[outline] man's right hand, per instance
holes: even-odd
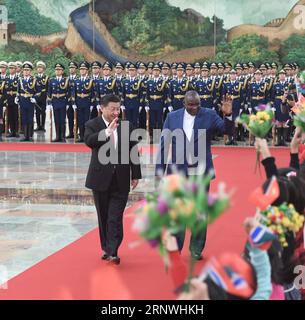
[[[106,130],[106,133],[107,137],[111,136],[116,129],[117,129],[118,125],[118,118],[115,118],[109,125]]]

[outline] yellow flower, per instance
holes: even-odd
[[[289,227],[291,224],[290,220],[286,217],[284,217],[282,221],[282,223],[284,227]]]
[[[170,211],[169,209],[169,214],[171,218],[171,219],[176,220],[178,215],[177,216],[177,211],[173,209],[171,209]]]
[[[193,203],[189,201],[190,202],[184,203],[180,206],[180,210],[179,210],[182,215],[186,215],[187,216],[191,215],[191,214],[193,211],[194,207],[194,203]]]
[[[250,117],[250,121],[256,121],[257,119],[256,115],[251,115]]]

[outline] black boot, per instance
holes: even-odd
[[[62,125],[61,128],[61,133],[60,131],[61,135],[61,140],[62,142],[66,142],[65,137],[65,125]]]
[[[33,125],[29,125],[28,132],[29,141],[33,141],[33,137],[34,129]]]
[[[276,146],[282,146],[282,139],[283,133],[283,129],[282,127],[278,127],[276,130],[277,142],[275,145]]]
[[[80,135],[78,140],[76,141],[79,143],[83,143],[84,141],[84,127],[80,127],[79,129]]]
[[[239,124],[240,139],[241,142],[244,142],[245,141],[244,130],[243,126]]]
[[[43,113],[42,111],[42,120],[41,127],[41,131],[46,132],[45,127],[46,116],[46,112],[45,109]]]
[[[25,125],[23,128],[24,138],[19,141],[24,142],[30,141],[29,132],[29,125]]]
[[[282,135],[282,144],[280,145],[285,146],[287,146],[286,142],[287,140],[286,141],[287,137],[289,128],[284,128],[283,126],[282,130],[283,128]]]
[[[4,140],[2,138],[3,124],[0,124],[0,141]]]

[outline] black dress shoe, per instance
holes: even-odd
[[[193,253],[191,254],[193,259],[199,261],[203,259],[203,256],[201,254]]]
[[[103,260],[107,260],[109,256],[108,254],[104,253],[101,258]]]
[[[120,258],[116,256],[108,256],[107,261],[112,264],[117,265],[121,264],[120,263]]]

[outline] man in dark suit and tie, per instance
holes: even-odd
[[[157,158],[156,169],[156,175],[170,174],[177,171],[187,176],[194,175],[206,175],[214,169],[211,150],[211,140],[215,132],[219,132],[223,134],[231,133],[233,129],[232,110],[230,106],[222,112],[226,115],[224,120],[218,116],[215,110],[200,107],[200,95],[195,91],[188,91],[185,96],[184,103],[184,108],[175,111],[168,114],[164,124]],[[206,229],[200,234],[196,236],[192,235],[189,248],[193,257],[198,260],[202,259],[202,251],[205,245],[206,237]],[[181,251],[184,243],[185,231],[176,235],[179,249]],[[168,158],[171,157],[170,164]]]
[[[91,160],[86,181],[86,187],[92,189],[98,217],[101,246],[104,253],[101,259],[109,261],[114,264],[119,264],[118,250],[123,238],[123,214],[127,201],[131,185],[132,189],[136,188],[139,179],[141,179],[141,171],[136,143],[138,142],[130,139],[132,128],[128,121],[118,122],[118,118],[120,113],[120,98],[112,93],[103,97],[101,101],[102,115],[88,121],[85,126],[85,142],[92,150]]]

